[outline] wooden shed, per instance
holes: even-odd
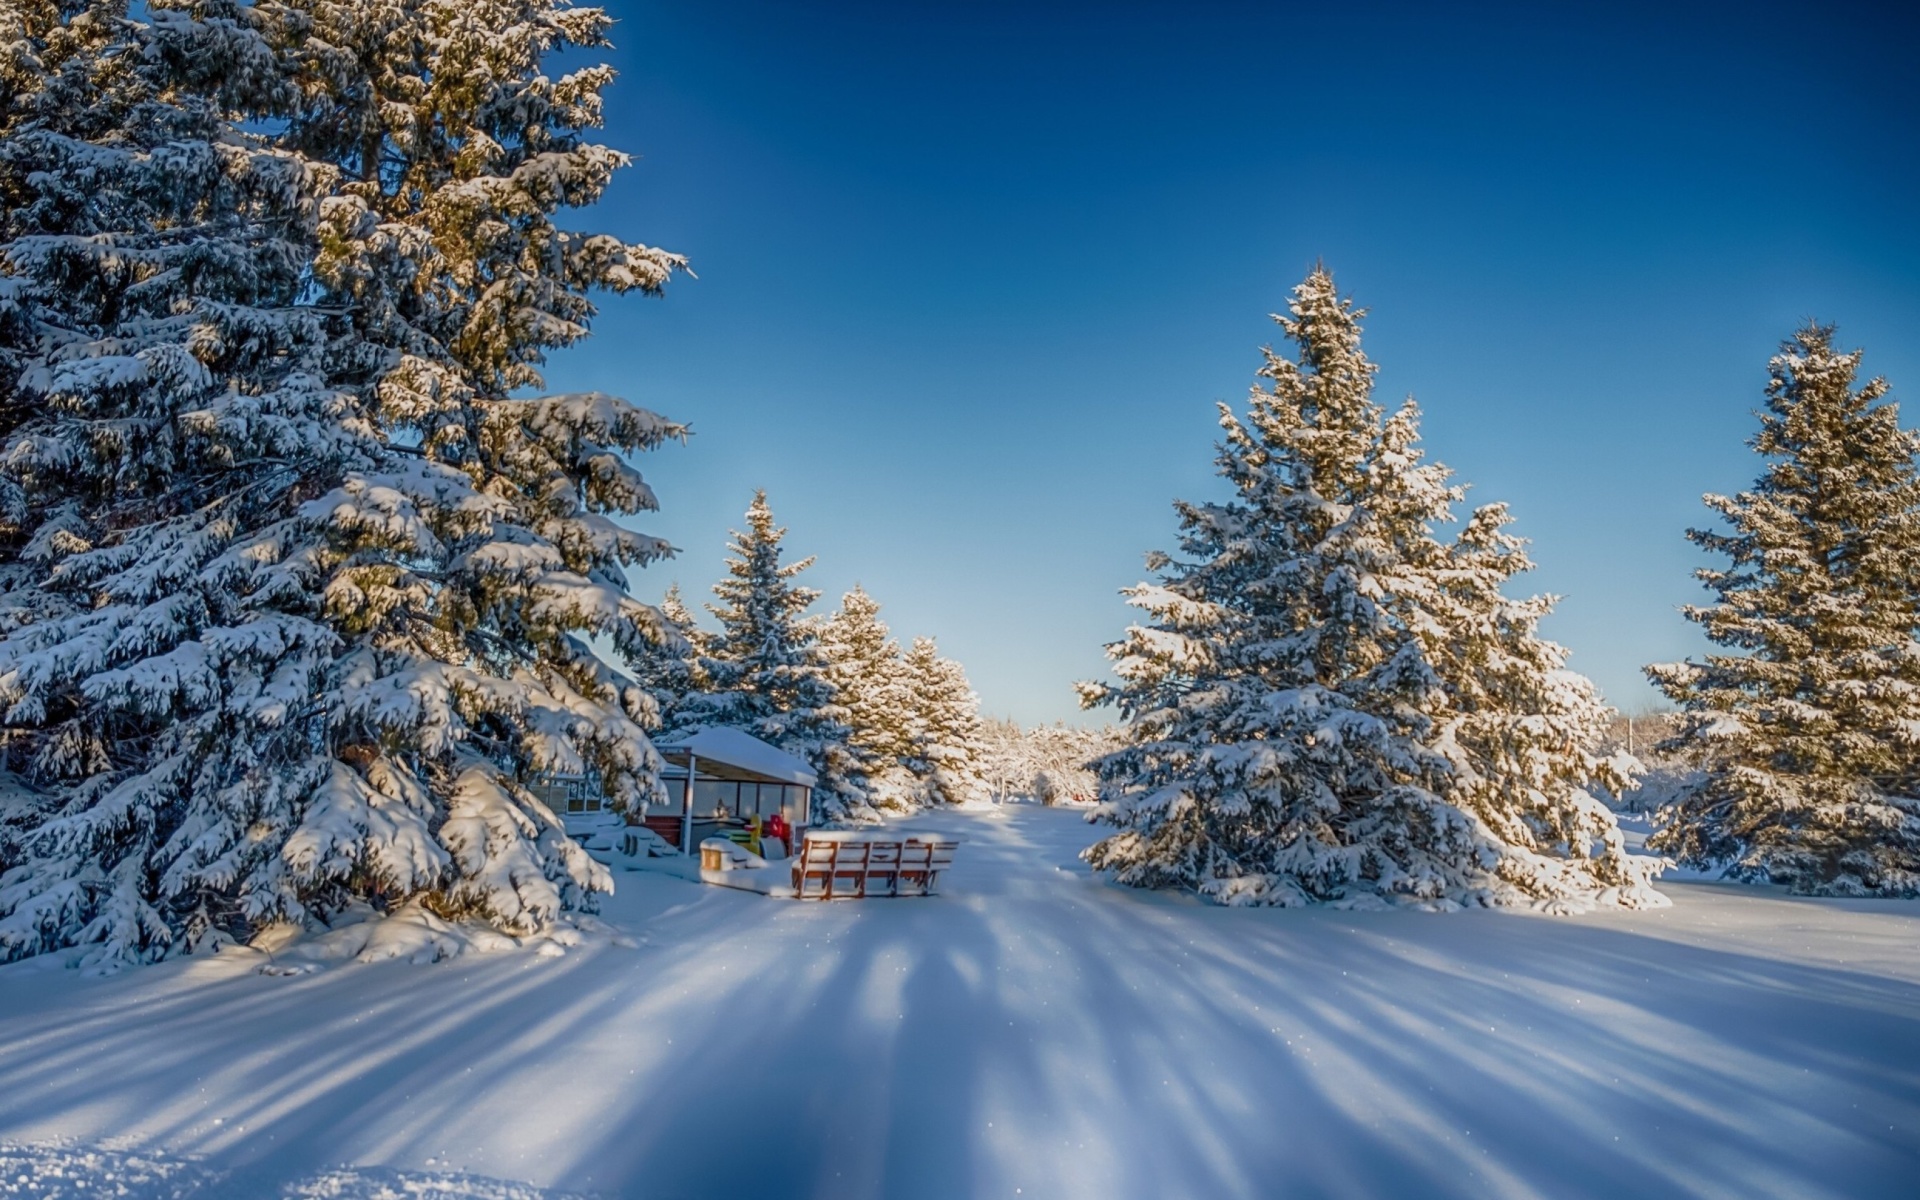
[[[643,822],[665,840],[689,854],[703,839],[749,823],[756,815],[764,821],[779,812],[793,832],[794,846],[811,821],[811,794],[818,776],[807,762],[735,728],[709,725],[655,744],[667,765],[661,779],[675,802],[670,810],[649,810]]]

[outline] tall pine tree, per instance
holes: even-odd
[[[848,741],[867,775],[870,803],[881,809],[908,809],[916,806],[917,783],[904,764],[910,752],[912,695],[900,649],[879,615],[882,607],[858,585],[843,596],[841,607],[818,626],[829,681],[834,685],[850,730]]]
[[[41,806],[0,881],[0,957],[83,942],[103,964],[142,958],[297,910],[278,851],[290,833],[289,810],[324,777],[306,704],[339,641],[306,600],[288,532],[299,502],[378,454],[347,398],[327,385],[320,314],[304,303],[315,220],[329,174],[234,126],[235,113],[271,111],[293,94],[266,41],[230,12],[200,23],[162,6],[138,22],[119,4],[30,9],[26,42],[42,73],[38,90],[14,88],[0,160],[5,209],[3,330],[20,418],[0,456],[23,540],[0,634],[0,688],[7,764],[34,784]]]
[[[1151,618],[1110,648],[1119,683],[1083,685],[1083,701],[1119,707],[1128,744],[1101,760],[1102,820],[1118,830],[1088,851],[1090,861],[1132,885],[1186,887],[1231,904],[1534,904],[1557,909],[1665,903],[1647,884],[1654,864],[1627,856],[1611,814],[1586,788],[1624,782],[1589,750],[1602,731],[1604,711],[1588,682],[1563,670],[1564,652],[1534,633],[1551,600],[1509,601],[1499,586],[1529,565],[1499,506],[1477,509],[1450,542],[1437,535],[1464,493],[1417,453],[1417,412],[1410,402],[1389,419],[1371,397],[1375,368],[1360,349],[1360,313],[1319,267],[1294,292],[1289,316],[1276,317],[1298,359],[1269,352],[1244,418],[1222,405],[1218,469],[1233,491],[1224,503],[1178,503],[1181,556],[1149,556],[1158,578],[1126,593]]]
[[[1861,353],[1835,350],[1833,328],[1808,324],[1771,360],[1766,410],[1750,446],[1768,462],[1751,491],[1705,498],[1729,531],[1690,530],[1692,542],[1731,561],[1729,567],[1698,572],[1719,602],[1685,609],[1713,642],[1733,652],[1647,668],[1652,681],[1683,708],[1686,723],[1668,746],[1697,753],[1706,770],[1666,808],[1651,844],[1699,866],[1724,866],[1734,878],[1783,884],[1811,894],[1910,896],[1920,894],[1920,604],[1914,571],[1920,556],[1920,437],[1901,428],[1883,379],[1854,386]]]
[[[916,637],[904,658],[904,675],[910,698],[905,765],[920,782],[920,794],[930,804],[955,804],[985,797],[987,791],[982,765],[981,727],[977,700],[960,663],[940,655],[933,638]]]
[[[689,720],[736,727],[807,760],[820,775],[815,791],[816,811],[831,819],[856,814],[868,805],[868,788],[861,756],[850,746],[846,711],[831,680],[816,625],[804,617],[820,593],[791,581],[813,563],[812,557],[783,565],[780,546],[787,530],[776,526],[764,491],[758,491],[747,510],[747,531],[734,531],[727,576],[713,587],[719,603],[707,606],[720,623],[720,630],[707,638],[700,668],[710,690],[689,709]]]
[[[612,70],[601,64],[550,75],[554,56],[606,47],[607,14],[556,0],[392,1],[289,0],[266,9],[302,85],[281,143],[337,170],[343,181],[323,206],[314,281],[335,320],[332,371],[356,395],[390,450],[380,469],[355,473],[301,510],[322,532],[323,607],[353,639],[327,701],[338,761],[398,762],[397,751],[425,763],[426,816],[451,864],[430,894],[441,911],[484,917],[512,930],[536,929],[608,881],[519,784],[538,771],[587,773],[618,808],[632,810],[660,794],[644,698],[586,646],[595,633],[628,650],[671,636],[656,610],[627,596],[627,571],[668,553],[665,542],[634,532],[615,519],[656,509],[656,497],[628,457],[684,435],[680,425],[602,393],[538,396],[545,354],[587,337],[595,291],[658,293],[683,262],[671,253],[561,226],[560,212],[594,203],[627,157],[593,140]],[[303,846],[299,866],[323,870],[379,843],[378,827],[355,805],[394,799],[361,767],[324,839]]]
[[[97,128],[64,129],[57,118],[9,129],[5,315],[31,414],[9,437],[0,470],[25,499],[22,541],[69,608],[0,627],[0,686],[8,757],[53,803],[0,883],[0,949],[10,956],[80,942],[107,963],[157,957],[209,936],[245,936],[270,921],[312,922],[359,901],[481,919],[515,933],[536,932],[610,882],[521,783],[539,770],[587,771],[629,809],[657,793],[657,762],[641,726],[648,704],[586,649],[590,632],[633,647],[663,634],[657,612],[627,597],[625,571],[667,551],[612,519],[655,506],[625,455],[682,434],[673,423],[604,395],[529,397],[544,353],[585,336],[593,289],[658,291],[680,260],[649,248],[560,229],[555,213],[594,201],[623,157],[590,141],[607,69],[547,75],[550,52],[604,44],[605,14],[558,4],[207,0],[132,22],[110,4],[44,28],[44,55],[114,19],[109,40],[74,53],[73,88],[93,88]]]

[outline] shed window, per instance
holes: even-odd
[[[696,777],[694,787],[693,808],[696,815],[710,815],[723,812],[732,813],[737,811],[739,784],[729,781],[700,779]]]

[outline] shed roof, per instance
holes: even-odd
[[[670,764],[685,768],[690,755],[698,759],[697,772],[716,778],[794,784],[810,787],[817,783],[817,773],[803,760],[738,729],[725,726],[705,726],[656,744],[656,748]]]

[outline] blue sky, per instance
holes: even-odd
[[[1290,288],[1320,258],[1362,306],[1383,402],[1413,393],[1426,410],[1426,446],[1483,500],[1508,500],[1540,566],[1523,585],[1566,597],[1546,627],[1617,706],[1651,702],[1638,668],[1704,647],[1676,606],[1704,597],[1690,572],[1705,561],[1681,534],[1706,518],[1699,494],[1745,487],[1760,464],[1745,448],[1774,346],[1808,316],[1833,322],[1900,397],[1920,396],[1920,76],[1909,65],[1920,23],[1893,4],[1590,5],[792,4],[612,3],[618,22],[606,140],[638,158],[583,224],[688,254],[697,273],[658,300],[610,299],[589,342],[553,360],[550,386],[610,390],[692,424],[697,436],[642,462],[665,510],[641,525],[681,547],[678,559],[637,577],[643,599],[677,580],[695,601],[721,572],[726,535],[761,486],[829,605],[857,580],[877,597],[897,635],[930,634],[966,665],[988,713],[1078,721],[1070,681],[1104,673],[1103,647],[1129,619],[1116,591],[1142,577],[1141,553],[1173,544],[1172,498],[1211,496],[1215,400],[1242,401]]]

